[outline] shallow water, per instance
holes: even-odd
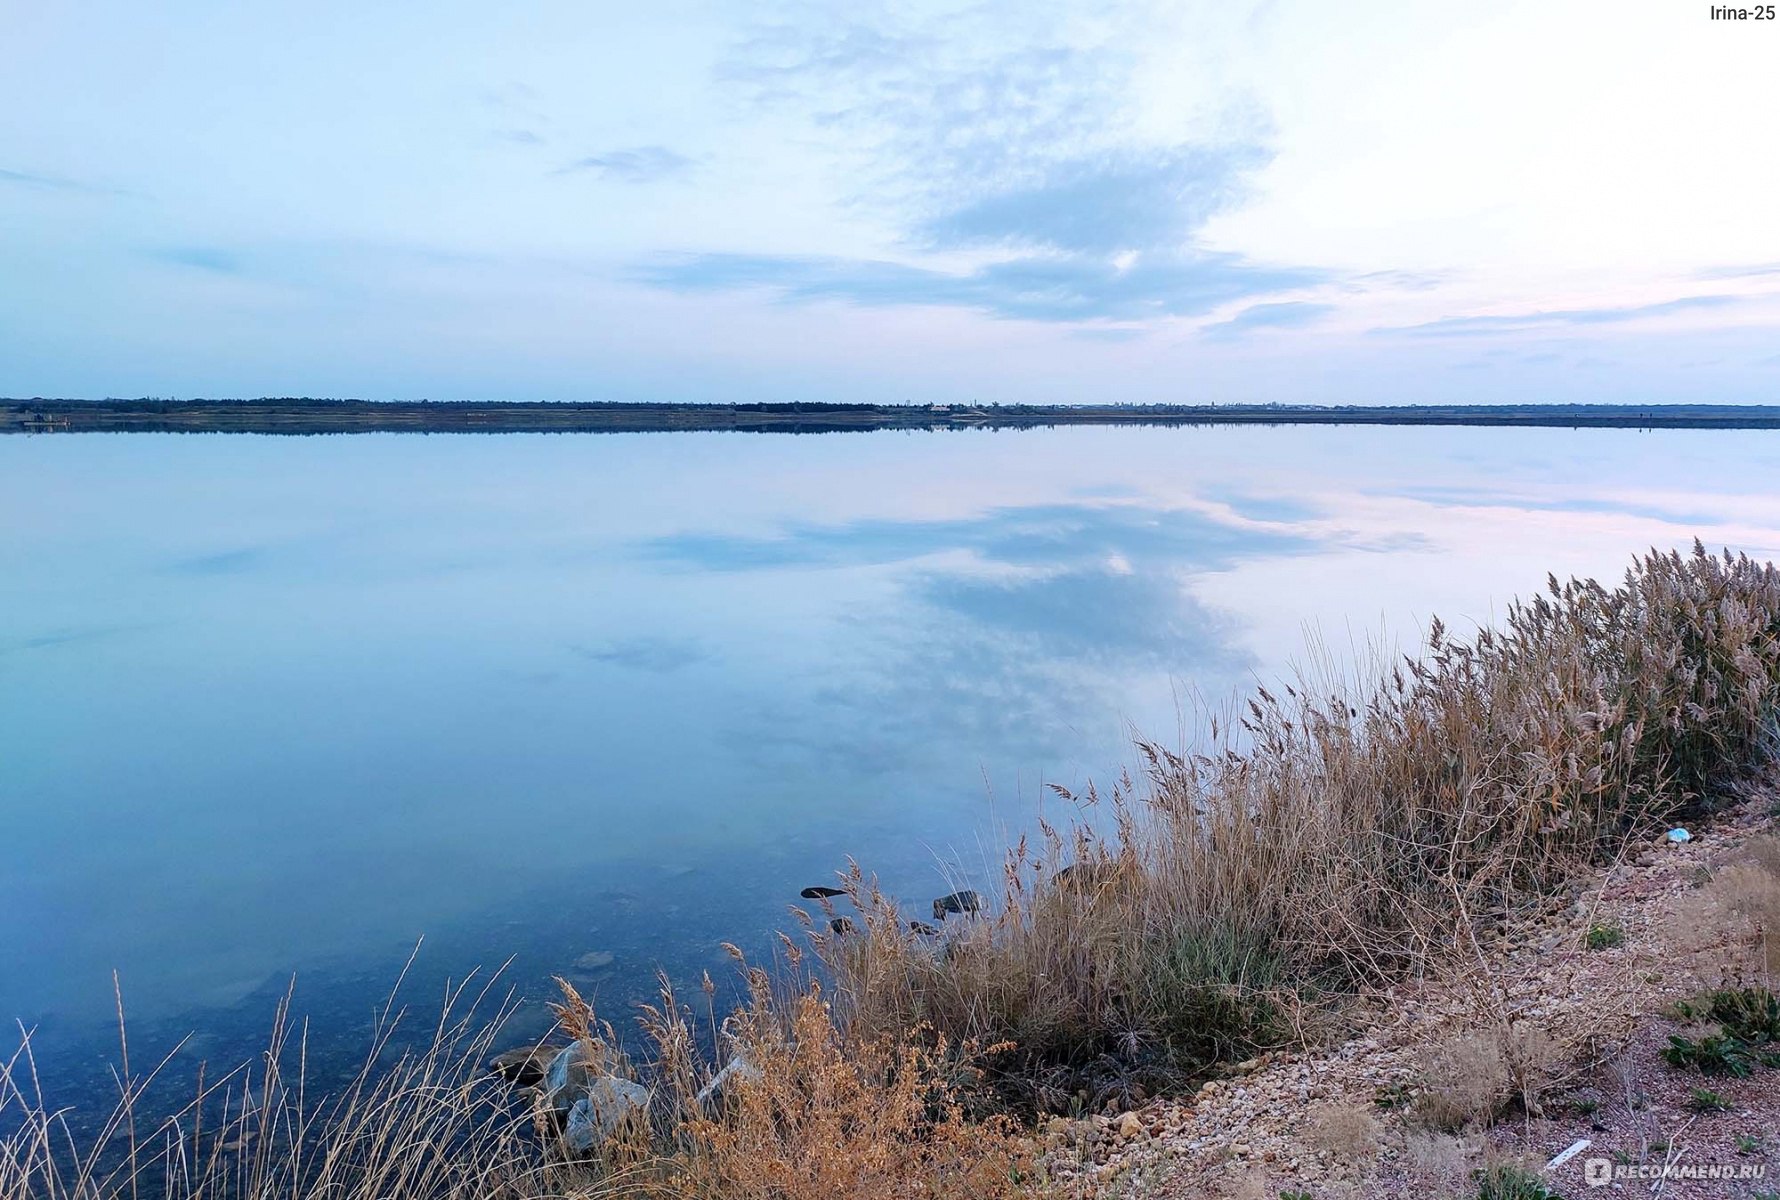
[[[1297,427],[773,435],[235,437],[103,435],[0,438],[0,1017],[37,1025],[40,1044],[84,1047],[110,1016],[114,969],[133,1019],[164,1031],[200,1028],[217,1055],[249,1045],[291,976],[322,1037],[353,1041],[421,935],[417,988],[513,957],[508,978],[531,998],[589,951],[614,960],[582,976],[610,1016],[650,991],[656,966],[685,982],[727,966],[719,941],[765,951],[803,885],[828,882],[851,854],[916,904],[960,884],[994,884],[997,847],[1040,808],[1067,817],[1043,786],[1110,779],[1128,761],[1134,732],[1174,743],[1191,736],[1197,703],[1290,669],[1320,643],[1336,662],[1437,615],[1464,631],[1558,573],[1616,577],[1637,551],[1707,542],[1780,559],[1780,433]]]

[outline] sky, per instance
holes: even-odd
[[[321,396],[440,399],[961,402],[1780,402],[1780,69],[1777,23],[1715,20],[1693,0],[1499,0],[1485,5],[1303,0],[1101,3],[525,3],[0,2],[0,396]]]

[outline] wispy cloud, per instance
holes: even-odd
[[[1143,326],[1097,325],[1077,326],[1067,332],[1071,338],[1092,342],[1119,343],[1135,341],[1147,336],[1149,331]]]
[[[1644,305],[1534,312],[1525,314],[1453,317],[1411,326],[1377,329],[1374,333],[1425,336],[1467,336],[1531,330],[1554,327],[1613,324],[1698,310],[1716,309],[1744,302],[1746,298],[1732,295],[1703,295]]]
[[[1031,178],[1035,169],[1092,145],[1113,122],[1132,62],[1125,46],[1112,36],[1089,42],[1048,26],[1042,13],[1032,9],[1013,14],[985,5],[935,16],[902,9],[872,12],[864,5],[841,10],[805,10],[783,23],[759,27],[738,45],[720,73],[757,103],[804,114],[817,133],[826,132],[843,148],[858,152],[873,193],[889,192],[900,201],[924,196],[952,207],[962,196]]]
[[[851,204],[877,209],[905,234],[898,253],[858,259],[709,253],[657,259],[639,265],[637,279],[677,291],[759,288],[790,302],[834,300],[867,305],[933,305],[971,308],[1000,317],[1060,322],[1150,319],[1204,313],[1222,304],[1321,281],[1317,270],[1257,263],[1195,244],[1204,223],[1245,196],[1248,177],[1272,157],[1252,119],[1214,137],[1191,140],[1139,136],[1129,128],[1130,90],[1144,16],[1128,6],[1110,11],[1096,36],[1046,10],[982,7],[947,13],[943,21],[898,9],[840,16],[801,11],[798,20],[758,29],[736,47],[721,76],[751,101],[807,119],[812,137],[827,140],[860,182]],[[966,270],[921,261],[926,252],[1000,252],[1003,257]]]
[[[689,532],[653,539],[639,548],[652,558],[700,570],[722,572],[798,566],[880,565],[925,558],[950,550],[969,550],[988,563],[1053,570],[1102,564],[1113,554],[1133,563],[1171,563],[1212,570],[1227,566],[1263,548],[1298,553],[1316,544],[1296,529],[1258,527],[1226,520],[1220,514],[1124,505],[1059,504],[992,510],[966,519],[922,521],[864,520],[838,525],[792,524],[773,537],[743,537]]]
[[[109,626],[65,627],[39,634],[20,637],[0,638],[0,657],[32,651],[51,650],[67,646],[82,646],[91,642],[139,631],[147,626],[113,625]]]
[[[793,524],[774,537],[736,537],[691,532],[649,543],[641,549],[689,569],[716,571],[920,562],[904,573],[907,583],[891,601],[895,612],[919,634],[885,644],[868,677],[856,680],[840,673],[813,700],[825,713],[821,739],[805,739],[811,723],[792,711],[753,712],[736,749],[747,754],[796,741],[805,753],[846,755],[850,770],[895,770],[936,747],[996,745],[1041,754],[1058,729],[1075,728],[1082,712],[1118,712],[1112,685],[1138,671],[1185,671],[1222,686],[1253,664],[1229,615],[1207,605],[1194,594],[1193,577],[1258,554],[1311,552],[1321,543],[1310,537],[1200,511],[1124,505],[1061,504],[1001,509],[954,520],[863,520],[832,526]],[[869,610],[856,613],[854,645],[873,643],[887,626]],[[937,557],[954,550],[969,550],[978,561],[962,569]]]
[[[115,195],[114,189],[64,177],[0,168],[0,184],[40,190],[81,193],[93,195]]]
[[[571,651],[588,660],[651,673],[666,674],[712,658],[712,652],[704,646],[690,640],[653,637],[637,637],[609,642],[595,646],[573,645]]]
[[[692,160],[663,146],[649,145],[609,151],[583,158],[563,168],[560,173],[590,172],[617,182],[639,184],[657,182],[683,173],[692,166]]]
[[[541,106],[536,91],[524,83],[512,83],[485,91],[480,98],[494,123],[490,132],[495,139],[518,145],[543,145],[548,139],[538,131],[549,128],[553,123],[549,113]]]
[[[1345,287],[1351,290],[1368,291],[1377,289],[1409,291],[1428,291],[1452,280],[1457,273],[1449,271],[1427,271],[1381,270],[1348,276],[1343,282]]]
[[[1141,260],[1123,268],[1113,261],[1085,256],[1028,256],[997,261],[967,273],[954,273],[886,261],[730,254],[700,254],[664,257],[638,267],[637,280],[678,292],[761,289],[791,302],[838,301],[867,306],[917,305],[971,308],[1000,317],[1051,321],[1126,320],[1201,314],[1233,300],[1305,286],[1320,281],[1320,274],[1306,269],[1266,267],[1232,254],[1200,252],[1165,259]]]
[[[1232,622],[1219,619],[1189,595],[1174,572],[1160,567],[1127,572],[1093,566],[1002,579],[933,573],[919,590],[920,598],[985,630],[1015,636],[1050,659],[1088,659],[1130,663],[1149,662],[1169,667],[1182,662],[1240,665],[1244,656],[1232,634]]]
[[[239,574],[254,570],[263,565],[268,552],[266,547],[248,547],[196,556],[169,563],[167,569],[174,573],[187,575],[212,576]]]
[[[970,199],[922,224],[919,232],[939,246],[1010,245],[1093,255],[1113,255],[1128,251],[1176,252],[1213,215],[1241,195],[1243,174],[1264,163],[1268,156],[1259,146],[1239,144],[1230,146],[1177,146],[1154,152],[1108,151],[1049,164],[1036,180]]]
[[[1719,280],[1761,277],[1780,274],[1780,262],[1717,267],[1696,272],[1696,278],[1711,280]]]
[[[212,247],[189,246],[162,248],[151,251],[152,256],[168,263],[221,274],[240,274],[243,268],[239,257],[232,252]]]
[[[1298,328],[1316,322],[1334,310],[1333,305],[1310,302],[1276,302],[1250,306],[1227,320],[1205,326],[1201,331],[1204,336],[1224,340],[1236,339],[1256,330]]]

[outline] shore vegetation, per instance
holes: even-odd
[[[195,1101],[154,1118],[145,1097],[161,1076],[120,1071],[121,1106],[99,1136],[77,1138],[31,1070],[28,1042],[0,1074],[1,1200],[113,1198],[630,1195],[697,1198],[994,1197],[1044,1193],[1054,1186],[1028,1151],[1034,1122],[1129,1111],[1155,1095],[1178,1093],[1234,1063],[1336,1034],[1352,1002],[1414,975],[1479,957],[1482,941],[1577,878],[1678,821],[1709,817],[1713,801],[1774,758],[1780,699],[1780,570],[1696,545],[1691,553],[1648,553],[1615,585],[1555,579],[1491,628],[1460,638],[1435,621],[1422,648],[1353,683],[1263,686],[1200,747],[1139,746],[1143,771],[1066,798],[1081,816],[1011,848],[980,908],[936,923],[901,910],[859,865],[842,878],[829,915],[787,942],[779,971],[747,967],[748,1001],[720,1022],[664,984],[660,1003],[638,1014],[597,1014],[565,986],[559,1036],[651,1089],[652,1102],[585,1156],[564,1152],[562,1122],[543,1101],[516,1114],[514,1094],[485,1070],[501,1021],[447,1017],[413,1049],[394,1054],[388,1033],[349,1089],[311,1096],[286,1022],[262,1062],[200,1087]],[[1737,1029],[1774,1027],[1769,991],[1715,994],[1713,1018]],[[1531,1093],[1511,1038],[1489,1093]],[[1500,1172],[1486,1194],[1531,1194]],[[605,1020],[635,1021],[641,1037],[621,1038]]]

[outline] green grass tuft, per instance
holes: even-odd
[[[1535,1173],[1519,1167],[1504,1165],[1480,1171],[1477,1200],[1563,1200],[1562,1196]]]
[[[1703,1114],[1730,1112],[1734,1106],[1728,1099],[1718,1092],[1702,1088],[1693,1088],[1690,1092],[1688,1107],[1695,1112]]]
[[[1586,947],[1593,952],[1619,947],[1624,944],[1625,936],[1623,929],[1616,925],[1606,925],[1596,924],[1590,926],[1586,936]]]

